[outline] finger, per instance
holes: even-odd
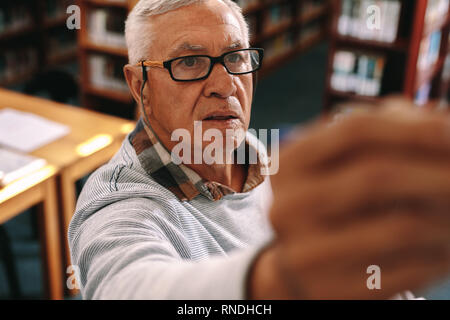
[[[409,290],[419,290],[445,276],[450,274],[450,263],[449,246],[419,253],[412,251],[407,254],[401,254],[389,258],[386,263],[385,257],[373,257],[369,263],[341,264],[337,261],[331,261],[324,265],[319,265],[315,268],[308,270],[300,270],[293,272],[285,268],[281,269],[283,273],[282,278],[289,288],[290,292],[302,299],[388,299],[399,293]]]
[[[400,95],[392,95],[382,98],[379,102],[379,111],[386,114],[390,113],[403,116],[420,116],[423,114],[423,110],[419,108],[409,99],[405,99],[405,97]],[[406,111],[413,111],[411,112],[404,112]]]
[[[450,163],[444,162],[437,163],[432,161],[411,159],[407,160],[396,158],[382,158],[366,157],[366,159],[358,159],[357,163],[323,175],[316,175],[308,179],[304,177],[303,181],[290,180],[283,184],[274,188],[275,201],[273,209],[286,219],[337,219],[347,220],[351,216],[359,215],[373,209],[381,209],[394,205],[412,205],[430,209],[450,212]]]
[[[326,274],[321,280],[329,284],[326,291],[323,290],[326,286],[321,286],[316,290],[315,295],[318,299],[391,299],[396,295],[403,292],[413,290],[421,290],[429,286],[450,274],[450,258],[447,247],[447,253],[443,250],[434,254],[432,260],[427,257],[419,257],[416,255],[410,257],[402,256],[398,258],[395,265],[379,263],[372,263],[380,269],[368,270],[367,265],[359,269],[349,269],[334,275]],[[380,278],[375,280],[375,276]]]
[[[342,265],[347,263],[351,264],[360,261],[365,261],[364,256],[371,260],[374,256],[383,255],[387,256],[399,254],[403,250],[408,251],[412,250],[427,251],[434,246],[440,247],[444,244],[450,244],[450,219],[443,219],[437,216],[427,217],[416,213],[393,211],[384,215],[346,225],[338,229],[328,230],[317,230],[298,232],[294,232],[295,228],[286,233],[286,227],[283,233],[277,235],[280,243],[285,244],[285,256],[294,257],[301,255],[308,259],[300,259],[298,267],[303,269],[314,268],[334,261]]]
[[[392,297],[397,294],[407,290],[422,290],[427,287],[432,285],[450,274],[450,260],[449,249],[447,248],[440,251],[436,251],[433,255],[429,255],[430,259],[423,258],[419,259],[415,255],[410,258],[404,257],[394,266],[380,264],[381,276],[381,290],[384,296]],[[369,290],[368,294],[370,299],[378,299],[379,290]]]
[[[366,280],[368,276],[366,272],[368,266],[375,264],[390,272],[395,269],[403,269],[406,263],[411,269],[424,267],[428,264],[435,265],[444,262],[448,263],[450,238],[449,234],[450,222],[445,226],[436,222],[424,221],[416,216],[398,212],[399,213],[369,223],[352,226],[344,230],[311,236],[300,239],[292,246],[285,246],[279,260],[285,279],[290,277],[292,281],[296,280],[301,289],[297,291],[309,298],[372,298],[368,296],[364,297],[367,293]],[[377,298],[386,298],[405,289],[416,289],[431,278],[421,278],[414,274],[418,281],[400,281],[390,285],[388,292]],[[281,243],[287,243],[285,237]],[[322,290],[326,287],[326,296]]]
[[[385,149],[395,150],[400,153],[410,150],[427,154],[450,158],[450,121],[441,116],[425,114],[421,117],[395,117],[380,113],[372,113],[356,115],[340,122],[333,126],[318,125],[303,131],[302,138],[295,143],[287,146],[280,156],[280,174],[283,169],[288,170],[296,169],[306,171],[315,169],[335,163],[341,158],[359,151],[374,148],[381,152]]]

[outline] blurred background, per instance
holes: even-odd
[[[30,184],[18,184],[26,175],[4,182],[0,190],[0,299],[80,298],[67,269],[69,263],[64,235],[67,231],[67,222],[83,183],[91,172],[115,152],[139,115],[123,76],[122,69],[127,60],[124,33],[124,22],[128,13],[137,1],[117,0],[2,0],[0,6],[0,124],[0,149],[4,143],[9,149],[20,149],[18,154],[32,156],[22,162],[35,164],[35,170],[42,170],[35,160],[44,159],[47,166],[53,166],[55,172],[41,179],[46,183],[46,194],[55,193],[51,200],[26,193],[37,186],[37,180]],[[414,101],[417,107],[448,112],[450,61],[448,50],[450,23],[449,0],[237,0],[250,26],[251,46],[265,48],[265,56],[252,111],[251,128],[279,128],[282,136],[292,128],[337,110],[351,112],[348,101],[373,102],[388,94],[400,93]],[[34,121],[45,127],[43,120],[48,120],[49,139],[23,150],[19,141],[29,140],[25,133],[19,137],[10,133],[20,127],[19,120],[30,114],[38,116]],[[428,299],[450,299],[450,285],[444,282],[422,293]],[[53,203],[57,218],[57,229],[47,220],[49,203]],[[48,230],[57,230],[60,249],[51,248]],[[26,200],[36,197],[30,204],[17,200],[22,195]]]

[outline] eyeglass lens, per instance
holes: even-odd
[[[200,56],[189,56],[187,57],[183,57],[172,61],[171,68],[172,74],[175,79],[182,80],[195,80],[206,76],[210,69],[211,61],[208,57]],[[243,50],[239,51],[231,52],[224,56],[224,63],[229,73],[236,74],[248,73],[258,69],[260,62],[258,50]]]

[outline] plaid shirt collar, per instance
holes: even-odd
[[[138,122],[134,131],[130,134],[129,139],[134,148],[141,165],[144,169],[153,179],[176,195],[180,201],[189,201],[201,194],[213,201],[220,200],[224,195],[236,193],[236,191],[229,187],[214,181],[205,181],[194,171],[183,164],[177,165],[171,161],[171,154],[159,140],[153,130],[145,125],[141,117]],[[267,165],[267,156],[264,151],[257,147],[258,139],[247,132],[245,140],[246,145],[256,151],[257,157],[257,164],[248,164],[248,170],[247,177],[242,192],[248,192],[256,187],[263,182],[265,177],[261,173]]]

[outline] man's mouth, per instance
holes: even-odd
[[[204,121],[215,120],[224,120],[237,119],[237,117],[233,116],[212,116],[205,118]]]
[[[238,119],[239,117],[233,112],[216,112],[206,115],[206,117],[202,120],[207,121],[222,121]]]

